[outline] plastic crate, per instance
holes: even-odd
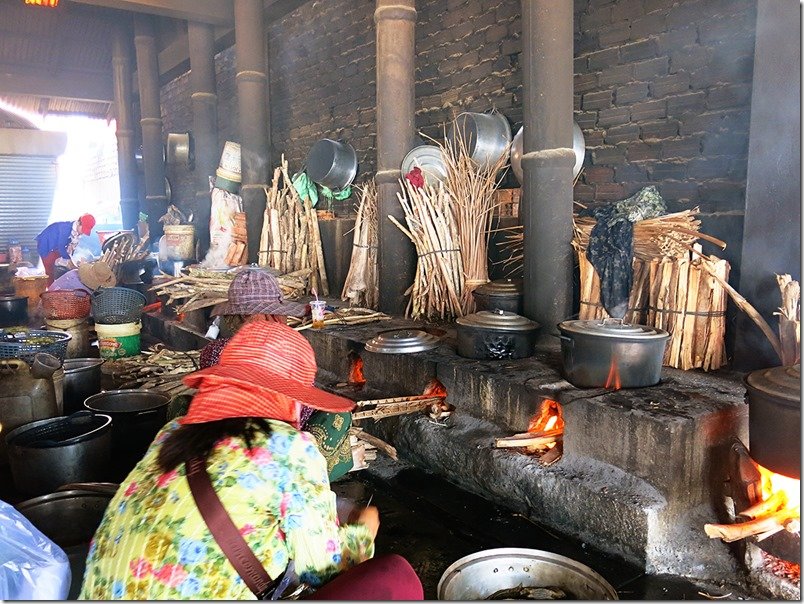
[[[56,357],[62,362],[64,361],[68,344],[72,336],[67,333],[58,331],[36,330],[14,333],[7,330],[0,330],[0,359],[19,358],[32,365],[34,357],[37,353],[47,353]],[[48,342],[42,342],[41,338],[47,338]],[[13,341],[7,338],[14,337]]]
[[[143,294],[133,289],[122,287],[112,287],[108,288],[101,288],[93,293],[91,302],[92,314],[96,323],[109,324],[120,324],[136,322],[140,319],[146,299]]]

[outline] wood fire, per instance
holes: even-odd
[[[761,500],[740,512],[736,517],[742,521],[734,524],[705,524],[704,529],[709,538],[719,538],[728,543],[754,535],[758,542],[784,530],[794,533],[800,533],[800,481],[773,472],[757,464],[756,467],[760,474]]]
[[[550,399],[543,399],[538,411],[530,420],[527,432],[496,439],[495,448],[524,448],[526,452],[535,455],[543,465],[549,465],[560,459],[563,451],[563,433],[565,424],[561,406],[558,402]]]
[[[611,361],[609,370],[606,381],[604,387],[610,390],[620,390],[622,386],[621,385],[621,380],[616,358],[613,356]]]
[[[347,380],[347,384],[354,386],[361,386],[365,384],[366,380],[363,369],[365,365],[360,356],[355,356],[352,360],[349,373]]]

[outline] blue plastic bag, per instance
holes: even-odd
[[[63,600],[67,598],[71,582],[71,574],[68,557],[63,550],[32,525],[30,521],[8,503],[0,500],[0,600]]]

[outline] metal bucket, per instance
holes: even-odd
[[[484,600],[502,590],[514,589],[521,585],[523,589],[545,587],[558,588],[566,594],[566,598],[528,597],[528,593],[520,590],[507,596],[499,596],[493,599],[510,599],[515,600],[540,599],[613,600],[618,600],[617,591],[596,572],[587,566],[564,556],[540,550],[523,548],[500,548],[482,551],[463,557],[448,567],[440,579],[437,589],[437,600]]]
[[[306,170],[310,179],[320,185],[333,189],[342,189],[350,185],[356,176],[358,166],[356,152],[351,145],[329,139],[321,139],[315,143],[308,153],[306,161]]]
[[[76,358],[65,360],[63,365],[64,375],[64,411],[66,415],[85,408],[83,404],[87,398],[101,391],[101,366],[105,360],[96,358]]]
[[[511,139],[511,129],[507,119],[502,114],[496,113],[487,114],[481,113],[466,112],[458,115],[451,125],[447,140],[454,145],[459,137],[462,139],[472,160],[482,167],[490,167],[506,152]]]

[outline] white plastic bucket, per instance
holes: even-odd
[[[141,352],[140,345],[140,338],[141,324],[137,322],[135,323],[111,324],[104,324],[96,323],[95,328],[98,338],[98,342],[100,357],[106,359],[114,359],[137,355]]]
[[[216,175],[227,180],[239,183],[241,182],[241,149],[240,144],[230,141],[226,141],[224,146],[219,165],[216,171]]]
[[[163,229],[167,255],[169,260],[189,261],[195,259],[195,227],[192,225],[165,225]]]

